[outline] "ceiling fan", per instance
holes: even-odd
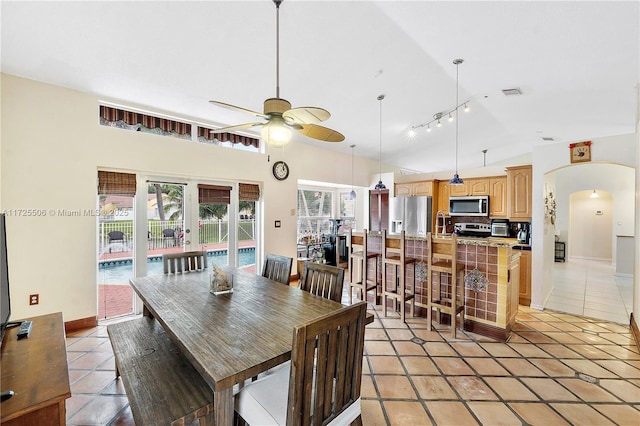
[[[327,110],[317,107],[302,107],[292,108],[290,102],[280,97],[279,78],[279,7],[283,0],[273,0],[276,7],[276,97],[265,99],[262,113],[258,112],[219,101],[212,100],[208,101],[215,105],[228,109],[245,112],[265,120],[220,128],[212,131],[213,134],[223,133],[262,126],[262,136],[264,140],[275,146],[282,146],[289,142],[293,130],[305,136],[325,142],[341,142],[346,138],[339,131],[315,124],[327,120],[331,114]]]

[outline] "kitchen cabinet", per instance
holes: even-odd
[[[463,196],[468,195],[468,179],[463,179],[463,184],[459,185],[450,185],[449,188],[449,195],[452,196]]]
[[[520,250],[521,254],[520,259],[520,270],[519,293],[519,305],[529,306],[531,303],[531,251],[527,250]]]
[[[465,178],[463,185],[452,185],[450,191],[450,196],[486,195],[490,195],[490,182],[489,178]]]
[[[489,203],[490,209],[490,217],[503,218],[507,218],[507,195],[506,191],[507,181],[506,177],[493,177],[489,179],[489,195],[490,199]]]
[[[521,280],[522,256],[517,256],[517,251],[511,257],[509,268],[509,281],[507,295],[508,299],[507,314],[508,321],[507,324],[512,327],[516,323],[515,319],[518,312],[519,297],[519,293],[518,289],[520,289],[522,284]]]
[[[383,190],[369,190],[369,209],[370,213],[369,224],[369,230],[374,231],[381,231],[384,229],[388,230],[389,228],[388,224],[389,216],[389,192],[388,188]]]
[[[449,213],[449,204],[450,188],[451,186],[448,181],[438,181],[437,186],[438,195],[437,196],[437,200],[433,209],[436,212],[442,210],[448,217]]]
[[[530,164],[525,166],[509,167],[506,169],[507,175],[507,212],[508,218],[512,221],[527,221],[531,220],[532,212],[532,168]]]
[[[469,179],[468,190],[470,195],[490,195],[490,178],[481,178],[479,179]]]
[[[433,181],[416,181],[418,182],[400,183],[395,184],[395,196],[433,196]]]

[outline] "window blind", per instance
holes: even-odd
[[[228,186],[198,184],[198,202],[201,204],[230,204],[230,194],[232,187]]]
[[[136,175],[134,174],[116,172],[98,171],[98,195],[117,195],[134,196],[136,192]]]
[[[239,183],[239,201],[258,201],[260,197],[259,185],[253,184]]]

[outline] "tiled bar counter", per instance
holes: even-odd
[[[457,261],[465,266],[465,283],[470,273],[480,279],[465,284],[465,330],[505,341],[508,337],[518,309],[519,281],[519,265],[520,251],[512,248],[518,244],[516,239],[502,238],[476,238],[458,237]],[[426,238],[416,237],[406,237],[407,256],[418,258],[415,269],[416,281],[416,316],[427,317],[427,270],[428,254]],[[382,234],[369,232],[369,251],[381,253]],[[369,262],[367,272],[373,277],[375,273],[380,279],[381,267],[374,271],[374,262]],[[413,266],[407,266],[406,271],[407,284],[413,280]],[[387,284],[395,282],[392,276],[392,268],[388,268]],[[387,238],[400,238],[393,235]],[[382,289],[379,283],[379,295]],[[445,316],[445,321],[450,320]]]

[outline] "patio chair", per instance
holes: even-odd
[[[176,234],[174,229],[165,229],[162,231],[163,241],[163,247],[168,247],[168,244],[171,243],[171,246],[174,247],[176,246]]]
[[[125,234],[121,231],[112,231],[108,233],[108,241],[109,253],[113,252],[112,251],[112,243],[120,243],[121,251],[125,251],[126,247],[125,238],[126,238]]]

